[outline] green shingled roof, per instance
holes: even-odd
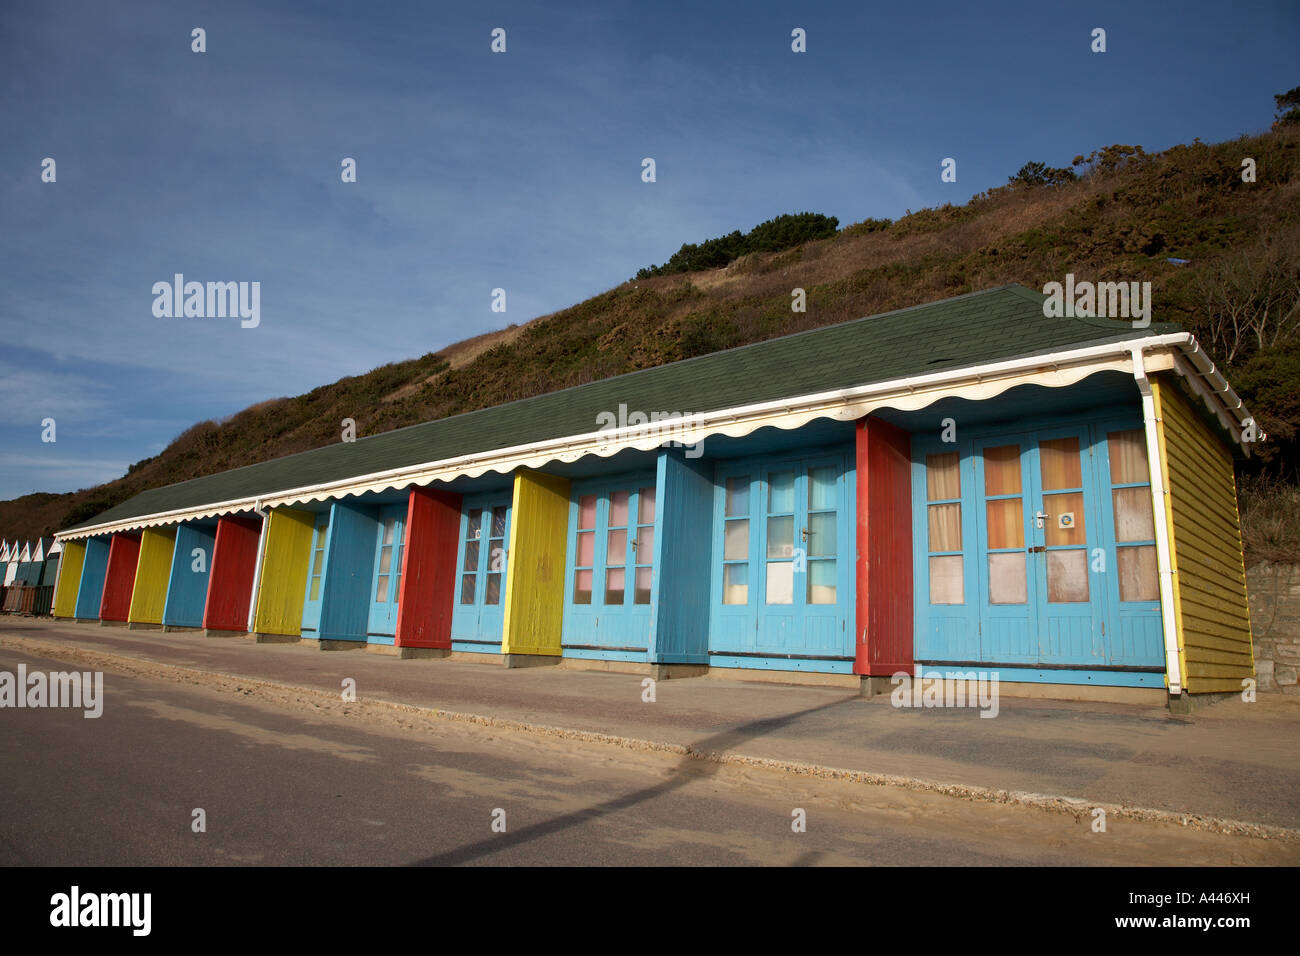
[[[629,409],[694,414],[1110,342],[1181,331],[1175,323],[1153,323],[1146,329],[1135,329],[1130,322],[1087,318],[1045,318],[1042,309],[1043,295],[1018,285],[1011,285],[773,339],[480,410],[288,456],[143,492],[75,527],[80,528],[237,499],[264,497],[294,488],[598,430],[597,415],[626,403]]]

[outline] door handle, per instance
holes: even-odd
[[[1037,511],[1034,516],[1036,528],[1043,529],[1045,520],[1051,516],[1047,513],[1042,511]]]

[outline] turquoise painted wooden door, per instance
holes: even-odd
[[[302,630],[304,634],[314,635],[318,632],[324,593],[330,513],[326,511],[317,515],[312,541],[308,577],[304,600],[302,619]]]
[[[506,572],[508,557],[507,546],[511,512],[510,499],[498,497],[467,500],[462,512],[460,541],[458,558],[460,573],[456,603],[453,609],[452,637],[454,649],[492,653],[499,652],[502,638]]]
[[[576,486],[570,510],[569,550],[571,560],[566,576],[567,589],[562,644],[567,649],[606,651],[630,655],[644,654],[648,650],[653,565],[656,494],[653,476]]]
[[[407,505],[399,504],[380,508],[377,535],[375,566],[375,577],[372,589],[372,600],[367,623],[367,637],[390,638],[395,637],[404,543],[404,529]]]
[[[714,586],[715,630],[709,645],[715,656],[722,655],[847,660],[852,656],[852,637],[848,625],[851,601],[846,467],[842,454],[817,458],[731,465],[718,471],[715,513],[715,553],[721,554],[721,569]]]
[[[1012,663],[1088,666],[1106,664],[1103,642],[1104,597],[1092,581],[1090,569],[1102,541],[1087,429],[1077,428],[995,436],[975,443],[972,507],[978,528],[979,560],[975,575],[979,588],[981,661]]]
[[[1082,670],[1116,665],[1157,666],[1160,660],[1150,489],[1140,430],[1111,428],[1104,424],[1082,424],[1017,432],[1003,429],[951,444],[914,441],[916,657],[921,661],[1012,664]]]

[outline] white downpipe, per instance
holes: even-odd
[[[262,523],[256,560],[246,629],[248,633],[253,633],[255,624],[255,614],[260,585],[269,519],[267,513],[261,509],[261,502],[258,498],[254,503],[252,511],[262,519]]]
[[[1145,433],[1151,479],[1162,623],[1169,694],[1176,695],[1182,694],[1178,641],[1174,603],[1173,573],[1166,505],[1168,490],[1160,454],[1158,427],[1151,384],[1146,374],[1142,346],[1134,346],[1132,350],[1133,374],[1141,395]]]
[[[51,618],[55,618],[55,607],[57,599],[59,595],[59,587],[65,564],[64,557],[62,550],[59,551],[60,556],[56,571],[56,579],[54,585],[54,590],[52,594],[50,608],[50,614]]]

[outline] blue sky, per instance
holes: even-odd
[[[657,3],[222,3],[5,0],[0,10],[0,396],[0,497],[79,488],[120,476],[130,463],[155,454],[190,424],[434,350],[465,337],[563,308],[614,286],[688,242],[747,228],[782,212],[818,211],[848,223],[970,198],[1033,159],[1066,166],[1075,154],[1118,141],[1157,150],[1198,137],[1214,142],[1268,127],[1274,94],[1300,84],[1293,51],[1300,36],[1300,6],[1289,0],[1234,9],[1233,4]],[[152,286],[179,273],[198,281],[260,281],[262,321],[154,317]],[[939,162],[957,159],[957,183],[940,183]],[[1092,28],[1107,30],[1107,53],[1089,51]],[[356,158],[357,183],[340,181],[342,158]],[[790,51],[792,28],[807,30],[807,53]],[[506,29],[506,53],[490,52],[492,28]],[[43,158],[56,159],[57,182],[40,182]],[[642,158],[656,159],[657,182],[641,182]],[[191,52],[192,28],[206,29],[206,53]],[[42,419],[56,419],[57,442],[41,442]],[[507,292],[506,315],[489,309],[496,287]]]

